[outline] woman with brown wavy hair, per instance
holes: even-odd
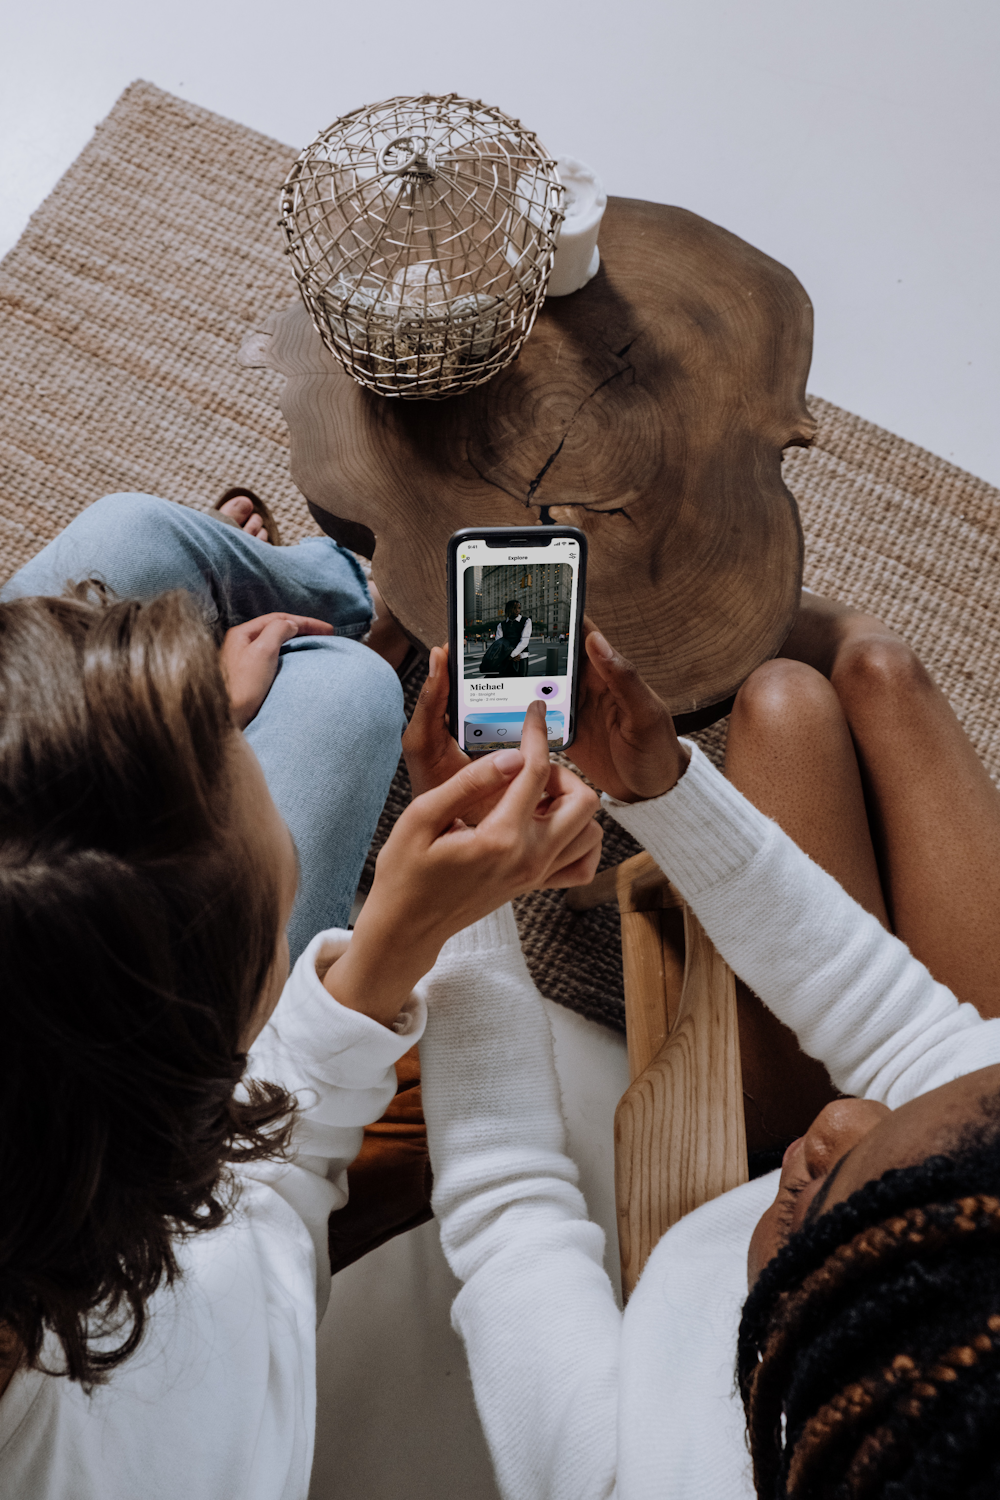
[[[145,494],[108,494],[85,509],[0,589],[0,600],[60,595],[68,583],[98,578],[117,599],[150,600],[167,591],[183,588],[222,647],[225,671],[231,685],[234,717],[266,769],[270,791],[295,840],[304,868],[318,876],[301,882],[289,921],[289,943],[294,960],[319,928],[346,925],[363,863],[399,759],[403,714],[402,690],[393,665],[361,642],[373,644],[384,622],[373,623],[373,600],[357,558],[328,537],[310,537],[291,547],[268,544],[245,491],[211,514]]]
[[[344,1169],[395,1090],[394,1062],[421,1036],[426,1008],[413,988],[451,936],[529,886],[574,884],[593,874],[599,845],[592,792],[549,762],[542,717],[519,750],[488,758],[412,804],[381,853],[372,890],[354,932],[318,932],[290,971],[286,929],[297,886],[295,849],[247,739],[238,731],[217,644],[194,600],[185,592],[118,601],[85,584],[64,597],[19,597],[0,605],[0,961],[4,971],[0,1100],[0,1493],[24,1500],[63,1497],[304,1497],[308,1488],[315,1412],[315,1326],[328,1294],[327,1217],[345,1201]]]

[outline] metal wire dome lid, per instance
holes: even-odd
[[[339,118],[299,155],[282,189],[280,222],[301,294],[319,335],[351,376],[373,391],[396,397],[445,397],[485,382],[515,358],[544,299],[562,212],[562,190],[554,163],[534,135],[498,109],[454,95],[394,98]]]

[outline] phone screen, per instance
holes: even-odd
[[[546,722],[550,749],[559,749],[570,740],[581,560],[580,541],[554,534],[545,546],[529,546],[522,533],[503,546],[474,537],[461,539],[455,558],[456,615],[462,659],[457,672],[458,743],[471,755],[519,744],[527,705],[539,698],[546,706]]]

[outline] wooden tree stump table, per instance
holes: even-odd
[[[397,400],[372,394],[351,380],[321,342],[300,302],[273,315],[243,342],[242,363],[272,367],[287,377],[280,403],[290,431],[292,476],[325,531],[373,560],[374,577],[388,607],[412,638],[429,646],[447,638],[445,547],[451,532],[465,525],[575,524],[587,534],[590,550],[587,610],[611,641],[632,660],[676,715],[692,714],[728,699],[755,667],[778,651],[799,605],[803,542],[797,508],[781,477],[782,449],[811,442],[815,427],[804,402],[813,315],[806,292],[788,270],[732,234],[682,209],[611,197],[600,231],[601,270],[585,288],[567,297],[548,299],[518,360],[486,385],[444,401]]]

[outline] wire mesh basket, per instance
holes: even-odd
[[[515,358],[544,299],[562,212],[562,189],[554,163],[533,134],[499,110],[455,95],[394,98],[339,118],[299,155],[281,191],[281,223],[302,297],[323,342],[357,382],[385,396],[441,399],[485,382]]]

